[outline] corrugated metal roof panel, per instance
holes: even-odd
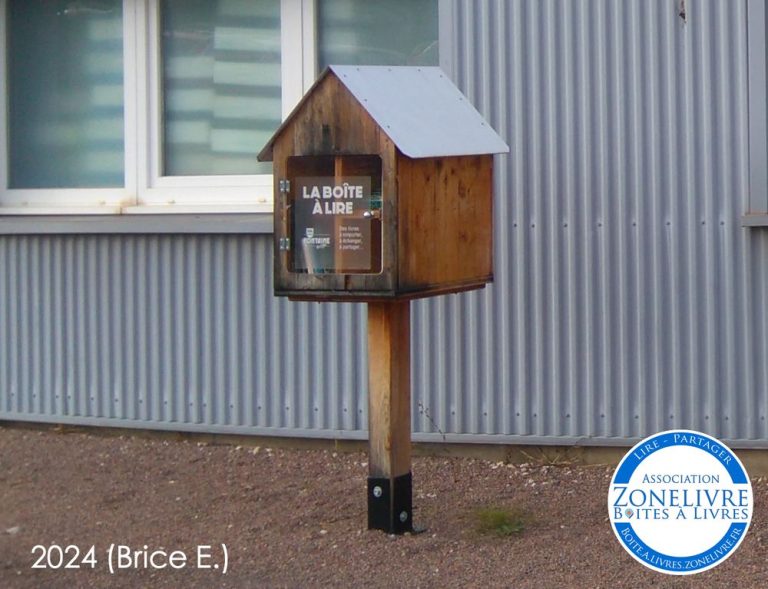
[[[509,152],[509,147],[485,120],[439,67],[385,66],[339,66],[331,65],[321,76],[279,128],[259,155],[259,160],[271,160],[274,140],[282,133],[318,84],[331,72],[338,78],[395,144],[402,153],[411,158],[420,158],[502,153]]]

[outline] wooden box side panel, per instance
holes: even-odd
[[[493,155],[482,155],[414,160],[400,155],[398,163],[399,203],[399,277],[398,292],[425,290],[443,291],[452,288],[479,287],[493,279],[492,171]]]
[[[396,237],[397,185],[396,181],[397,159],[395,146],[360,104],[334,76],[328,76],[314,91],[312,95],[274,143],[275,263],[275,289],[277,294],[293,294],[305,292],[310,296],[343,296],[347,291],[352,298],[357,293],[394,293],[396,282],[397,241]],[[287,157],[314,155],[379,155],[382,160],[382,204],[383,230],[382,272],[378,274],[326,274],[316,275],[293,273],[288,270],[287,253],[279,251],[279,239],[289,235],[290,213],[285,196],[279,193],[278,180],[288,176]]]

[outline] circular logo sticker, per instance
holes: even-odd
[[[748,475],[741,462],[729,448],[714,438],[699,432],[684,430],[672,430],[650,436],[633,447],[624,457],[614,473],[608,495],[609,516],[615,534],[624,548],[640,563],[658,572],[681,575],[703,572],[720,564],[733,553],[743,540],[752,517],[753,495]]]

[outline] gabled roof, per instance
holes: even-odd
[[[510,149],[439,67],[385,66],[329,66],[278,129],[258,156],[259,160],[272,160],[272,147],[275,140],[289,124],[319,83],[327,76],[333,74],[350,92],[405,156],[419,158],[482,154],[505,153]]]

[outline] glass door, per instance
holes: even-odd
[[[378,155],[345,155],[341,156],[294,156],[288,158],[287,166],[290,185],[289,204],[289,220],[291,249],[289,268],[292,272],[310,274],[376,274],[382,272],[382,161]]]

